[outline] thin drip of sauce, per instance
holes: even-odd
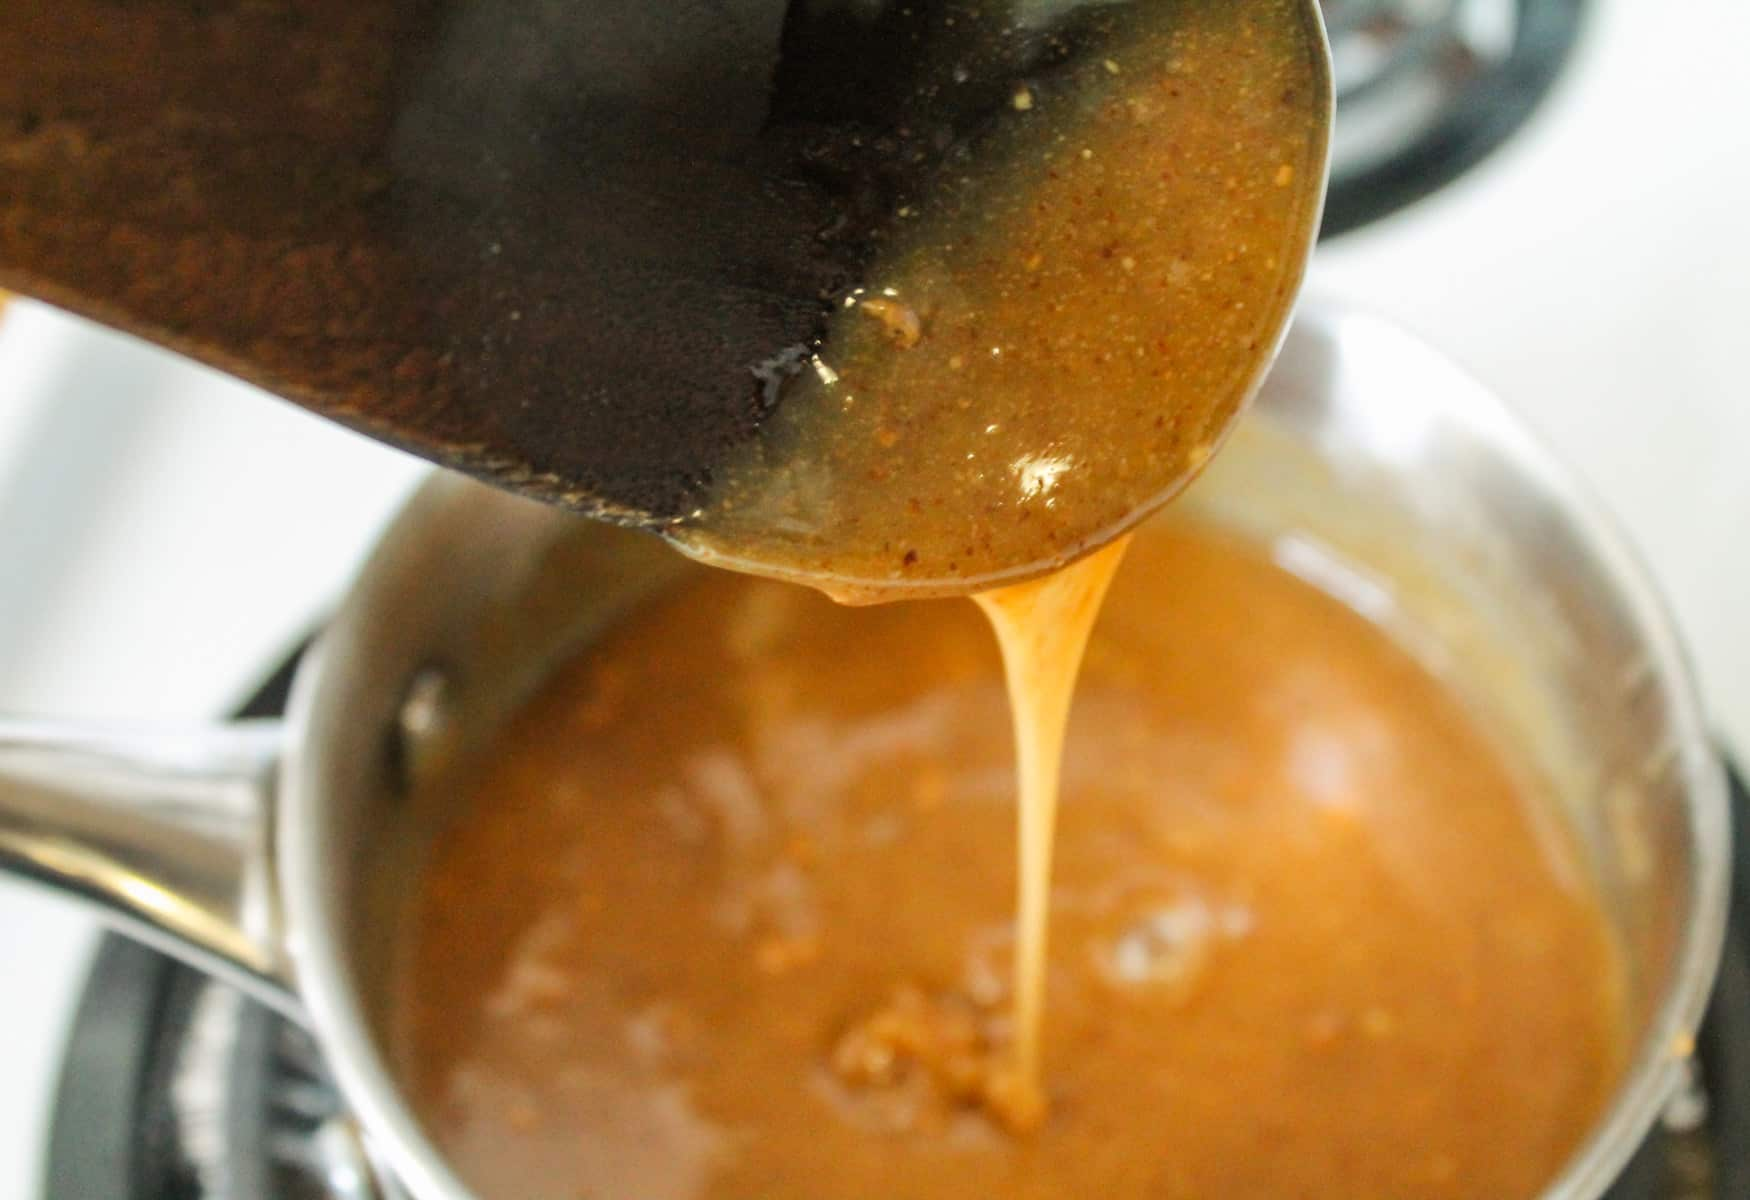
[[[973,597],[990,622],[1001,648],[1015,741],[1018,785],[1017,938],[1013,988],[1014,1050],[1010,1071],[996,1080],[989,1101],[994,1112],[1012,1131],[1023,1132],[1037,1127],[1047,1113],[1041,1046],[1045,1001],[1051,877],[1064,733],[1083,654],[1109,585],[1130,543],[1128,534],[1091,555],[1044,578],[981,593]]]

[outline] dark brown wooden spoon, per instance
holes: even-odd
[[[618,523],[665,529],[693,512],[721,464],[754,436],[775,400],[754,369],[780,351],[817,345],[832,310],[880,248],[898,213],[926,199],[944,162],[1008,110],[1018,80],[1048,80],[1099,52],[1099,15],[1127,6],[1071,0],[674,0],[7,0],[0,8],[0,283],[181,351],[371,435],[500,484]]]

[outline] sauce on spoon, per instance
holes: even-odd
[[[823,340],[774,359],[767,374],[776,407],[754,440],[716,476],[706,501],[668,535],[704,561],[809,583],[851,602],[980,591],[1057,568],[1116,536],[1182,488],[1206,462],[1261,379],[1288,320],[1321,207],[1331,96],[1318,17],[1302,0],[1184,1],[1121,6],[1100,16],[1100,48],[1036,84],[1018,83],[1007,117],[904,214],[860,284],[842,296]]]

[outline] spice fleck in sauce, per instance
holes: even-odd
[[[861,285],[846,294],[821,346],[790,349],[770,367],[779,404],[744,457],[721,473],[705,506],[669,535],[705,561],[807,582],[850,601],[975,591],[1044,572],[1108,541],[1185,485],[1209,457],[1260,378],[1286,321],[1316,229],[1331,102],[1318,17],[1303,0],[1185,0],[1115,6],[1088,20],[1107,23],[1105,50],[1018,89],[999,128],[945,171],[916,211],[907,209]]]
[[[1586,869],[1546,829],[1550,814],[1449,691],[1371,624],[1227,534],[1167,519],[1138,530],[1088,645],[1064,747],[1043,1030],[1047,1110],[1027,1137],[1005,1123],[1016,1049],[1014,756],[1001,659],[972,605],[918,604],[847,610],[801,588],[702,571],[631,615],[552,679],[459,787],[468,801],[433,851],[397,984],[399,1067],[438,1146],[487,1200],[760,1200],[1113,1197],[1528,1200],[1552,1179],[1621,1073],[1620,964]]]

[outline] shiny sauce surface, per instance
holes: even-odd
[[[1587,873],[1547,810],[1452,694],[1375,627],[1247,544],[1182,521],[1153,521],[1138,533],[1089,643],[1067,736],[1050,903],[1043,1121],[1021,1137],[1003,1120],[1002,1070],[1014,1061],[1015,776],[1002,664],[972,605],[837,606],[803,588],[705,573],[636,613],[560,672],[466,779],[464,814],[434,849],[397,984],[399,1067],[438,1146],[487,1200],[892,1197],[1532,1198],[1551,1179],[1595,1117],[1621,1069],[1620,962]]]
[[[1305,0],[1157,0],[1087,8],[1103,51],[1017,83],[997,129],[941,169],[928,197],[906,207],[860,283],[843,295],[819,345],[788,349],[763,368],[777,406],[746,450],[715,474],[708,497],[668,535],[702,560],[809,583],[850,601],[973,592],[1045,572],[1106,543],[1183,487],[1212,455],[1268,364],[1296,294],[1321,207],[1331,88],[1317,14]]]

